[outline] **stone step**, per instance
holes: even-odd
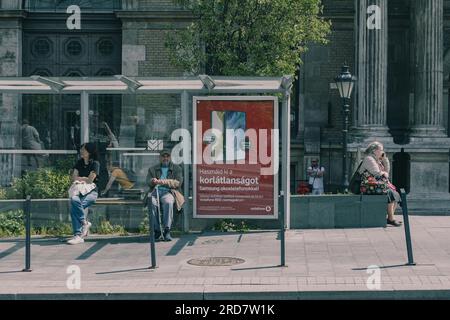
[[[450,215],[450,198],[426,198],[428,197],[421,198],[417,198],[407,198],[408,207],[408,211],[410,214],[421,215]]]

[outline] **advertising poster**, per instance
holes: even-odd
[[[261,96],[255,97],[194,97],[193,103],[194,127],[193,202],[194,218],[214,218],[277,219],[278,215],[277,191],[278,181],[278,105],[277,98]]]

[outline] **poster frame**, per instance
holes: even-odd
[[[278,97],[274,96],[193,96],[193,139],[192,143],[193,147],[193,161],[192,190],[193,218],[204,218],[209,219],[213,218],[218,219],[251,219],[274,220],[278,219],[279,211],[278,213],[279,205],[278,201],[279,183],[280,156],[279,149],[276,147],[274,135],[271,135],[271,140],[272,152],[274,156],[273,159],[278,162],[278,169],[273,180],[274,185],[273,192],[273,206],[274,210],[272,215],[258,215],[254,214],[250,215],[241,214],[237,215],[207,215],[197,215],[197,137],[197,102],[202,101],[271,101],[273,104],[273,124],[274,122],[273,130],[279,130],[279,110]],[[281,140],[280,134],[278,139]]]

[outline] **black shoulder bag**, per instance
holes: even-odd
[[[354,173],[349,183],[349,191],[354,194],[360,194],[361,179],[361,175],[359,172],[359,170],[363,162],[362,160]]]

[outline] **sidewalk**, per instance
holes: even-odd
[[[203,299],[304,299],[351,298],[355,299],[404,298],[450,298],[450,216],[411,216],[410,220],[416,266],[405,266],[407,258],[403,227],[397,228],[310,230],[291,230],[286,232],[286,267],[280,267],[280,244],[277,231],[258,231],[241,234],[235,233],[208,233],[184,235],[171,242],[156,243],[158,268],[150,270],[149,246],[147,237],[90,237],[84,244],[69,246],[57,239],[32,239],[32,273],[20,272],[24,265],[24,240],[0,240],[0,299]],[[244,259],[244,263],[231,266],[194,266],[187,263],[190,259],[203,257],[233,257]],[[366,284],[368,278],[367,267],[373,265],[381,267],[381,290],[369,290]],[[66,272],[69,265],[79,266],[81,273],[81,289],[69,290],[66,283],[70,275]]]

